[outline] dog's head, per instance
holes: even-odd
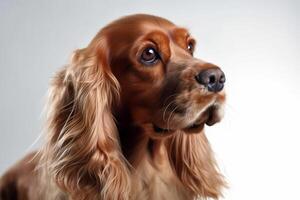
[[[102,30],[98,38],[96,37],[94,42],[105,38],[109,56],[110,66],[115,76],[118,80],[121,86],[121,93],[122,103],[130,112],[135,124],[147,127],[147,132],[153,137],[163,137],[167,135],[171,135],[176,130],[183,130],[189,133],[196,133],[201,131],[205,124],[212,125],[221,119],[223,112],[223,106],[225,95],[223,88],[225,80],[225,76],[219,67],[215,65],[196,58],[193,55],[196,45],[196,41],[186,29],[177,26],[165,19],[159,17],[146,15],[136,15],[123,18],[112,23]]]

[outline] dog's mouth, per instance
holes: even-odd
[[[162,128],[158,126],[155,124],[153,124],[153,129],[156,133],[161,134],[170,134],[177,130],[181,130],[185,132],[186,133],[197,133],[201,132],[205,125],[211,126],[220,121],[221,119],[220,115],[219,117],[218,108],[215,106],[210,106],[203,114],[192,123],[189,125],[185,127],[176,129],[172,129]]]
[[[185,132],[189,133],[200,132],[204,127],[205,123],[203,122],[196,122],[188,126],[181,129],[177,129],[179,130],[183,130]],[[175,129],[171,129],[161,128],[158,126],[154,124],[153,123],[153,128],[156,133],[163,134],[171,133],[175,131],[177,130]]]

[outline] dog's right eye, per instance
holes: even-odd
[[[159,59],[159,55],[155,49],[151,47],[149,48],[147,48],[142,52],[141,57],[141,62],[146,65],[151,65],[155,64],[158,60]]]

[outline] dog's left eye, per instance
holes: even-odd
[[[151,48],[147,48],[142,52],[141,57],[142,64],[143,63],[147,65],[151,65],[156,63],[159,58],[159,55],[155,49],[150,47]]]
[[[193,55],[194,48],[194,44],[191,42],[189,42],[187,46],[187,50]]]

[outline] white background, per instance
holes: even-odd
[[[257,0],[249,1],[161,1],[116,1],[112,2],[92,1],[30,0],[24,1],[0,0],[0,145],[0,174],[12,164],[39,144],[30,147],[40,133],[42,122],[41,114],[49,79],[58,68],[67,63],[69,56],[74,49],[86,46],[100,28],[112,20],[124,15],[135,13],[151,13],[167,18],[179,25],[188,27],[198,42],[196,56],[221,66],[227,77],[226,89],[228,96],[225,119],[218,125],[208,128],[206,132],[218,159],[221,168],[228,180],[230,187],[225,193],[225,200],[289,200],[300,199],[300,133],[299,129],[300,97],[300,26],[300,1],[261,1]]]

